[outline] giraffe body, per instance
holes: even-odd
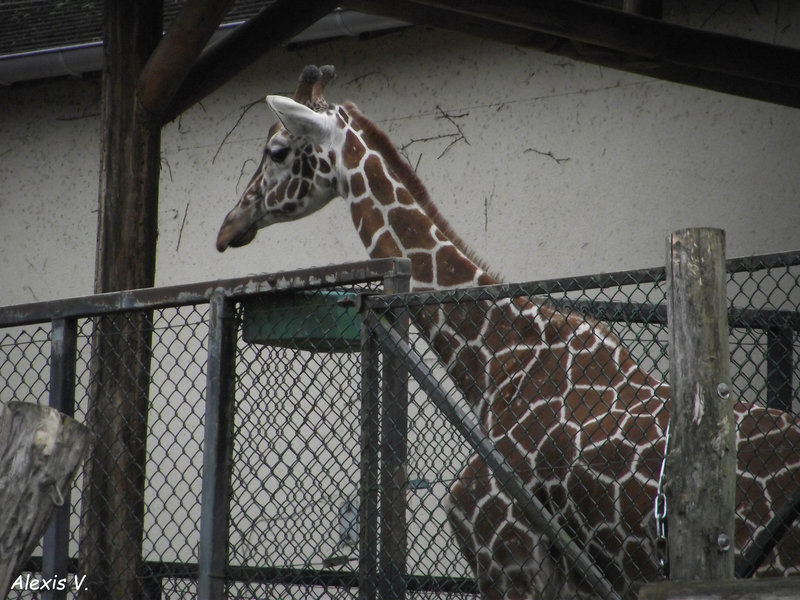
[[[653,512],[657,477],[665,450],[664,431],[668,421],[669,388],[639,368],[620,341],[603,325],[574,313],[563,313],[536,299],[514,299],[425,308],[413,316],[500,452],[571,536],[582,544],[623,597],[634,597],[635,584],[659,578]],[[412,289],[418,291],[497,283],[497,279],[468,251],[436,209],[410,166],[401,158],[386,136],[351,104],[327,107],[319,90],[302,92],[302,80],[295,98],[267,97],[280,122],[271,129],[262,161],[236,207],[227,216],[217,237],[218,250],[251,242],[260,227],[305,216],[339,196],[347,202],[356,231],[371,257],[407,257],[412,263]],[[483,598],[590,598],[593,593],[542,533],[534,529],[499,486],[484,462],[474,455],[449,493],[449,520],[463,555],[473,571]],[[774,410],[736,404],[738,468],[736,543],[739,550],[771,517],[792,490],[800,487],[800,424],[789,416]],[[800,574],[800,528],[797,524],[776,550],[775,566],[789,574]]]

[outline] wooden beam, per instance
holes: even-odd
[[[562,39],[556,36],[478,18],[443,8],[425,5],[412,1],[378,0],[344,0],[340,5],[348,9],[370,14],[393,18],[420,25],[461,33],[512,45],[534,48],[545,51],[550,51]]]
[[[493,0],[489,2],[477,0],[415,0],[420,4],[443,8],[482,19],[542,32],[648,59],[748,77],[760,81],[786,83],[797,87],[800,68],[800,50],[690,28],[574,0]],[[733,49],[739,50],[732,56]]]
[[[622,9],[626,12],[659,19],[662,18],[663,14],[662,0],[623,0],[623,4]]]
[[[268,51],[286,42],[335,9],[338,4],[337,0],[277,0],[219,42],[206,50],[188,74],[162,115],[162,122],[168,122],[221,86]]]
[[[153,113],[160,113],[167,107],[197,59],[233,3],[233,0],[188,0],[179,11],[175,21],[160,41],[146,63],[139,77],[138,88],[139,101],[144,108]]]
[[[767,578],[755,580],[732,579],[721,581],[690,582],[674,581],[668,581],[644,585],[639,591],[638,600],[794,600],[798,597],[796,577],[786,578]]]
[[[800,68],[800,50],[684,27],[573,0],[495,0],[491,2],[436,0],[397,1],[393,0],[343,0],[346,7],[364,12],[391,17],[524,47],[532,47],[575,60],[711,90],[793,107],[800,107],[800,81],[796,75]]]

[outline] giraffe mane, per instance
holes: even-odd
[[[454,230],[433,202],[425,186],[408,162],[401,155],[386,133],[381,130],[376,124],[360,112],[354,103],[348,101],[342,105],[360,130],[361,134],[371,147],[381,154],[390,170],[405,187],[438,229],[469,259],[495,280],[502,281],[502,277],[487,266],[486,262],[471,249]]]

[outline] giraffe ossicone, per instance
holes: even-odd
[[[538,299],[518,298],[425,308],[411,317],[438,355],[498,449],[571,536],[582,545],[623,598],[635,598],[634,583],[660,578],[653,507],[665,446],[664,433],[668,420],[669,387],[638,367],[623,344],[604,325],[574,313],[563,313]],[[336,75],[332,67],[304,69],[293,99],[271,96],[266,100],[280,120],[270,129],[261,162],[236,206],[227,214],[216,239],[218,251],[252,242],[259,228],[304,217],[340,196],[347,203],[357,233],[371,257],[407,257],[412,262],[412,290],[442,289],[497,283],[496,279],[455,234],[434,205],[422,183],[385,134],[352,104],[327,105],[323,89]],[[546,536],[528,523],[479,457],[473,456],[449,492],[449,519],[462,553],[473,571],[483,598],[592,598],[583,577],[552,546]],[[786,500],[781,490],[800,488],[800,423],[780,411],[736,403],[738,465],[736,543],[737,551],[765,526]],[[795,525],[774,551],[770,563],[761,573],[800,574],[800,526]]]
[[[315,111],[308,107],[289,98],[278,95],[268,95],[266,99],[267,103],[276,115],[285,128],[294,135],[305,139],[311,144],[322,143],[331,137],[334,124],[328,115]]]

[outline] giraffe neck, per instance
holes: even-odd
[[[493,284],[499,282],[455,234],[435,207],[423,185],[406,161],[401,157],[386,135],[348,103],[338,109],[344,125],[344,141],[341,154],[337,157],[339,194],[348,201],[354,225],[371,258],[403,257],[411,261],[411,291],[438,290],[469,286]],[[412,312],[411,318],[427,338],[459,388],[478,415],[486,414],[492,383],[486,368],[491,358],[482,338],[485,321],[499,316],[494,312],[502,301],[491,306],[485,301],[422,308]]]
[[[347,103],[337,110],[344,124],[344,143],[341,155],[337,157],[340,168],[338,182],[340,195],[348,201],[353,222],[371,258],[401,257],[410,259],[412,267],[412,291],[435,290],[474,285],[486,285],[499,282],[455,234],[431,201],[427,191],[409,165],[399,154],[386,135],[351,104]]]

